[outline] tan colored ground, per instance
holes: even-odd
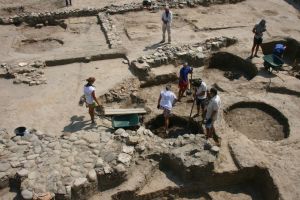
[[[86,78],[92,75],[98,79],[95,83],[97,95],[103,93],[116,84],[122,82],[122,80],[132,76],[128,70],[128,66],[123,64],[121,59],[93,62],[86,64],[81,63],[62,66],[58,66],[47,68],[45,73],[48,80],[46,85],[35,87],[29,87],[26,85],[13,85],[11,81],[0,79],[1,101],[0,103],[1,111],[0,119],[1,123],[0,127],[5,127],[11,132],[17,127],[22,125],[35,128],[56,135],[61,135],[62,131],[71,132],[75,132],[81,129],[92,128],[89,119],[86,107],[78,107],[79,98],[83,93],[83,87]]]
[[[127,65],[123,64],[121,59],[92,62],[87,64],[80,63],[54,67],[44,70],[49,84],[32,87],[25,85],[14,85],[11,80],[0,79],[0,127],[5,128],[10,132],[20,125],[32,127],[47,133],[59,136],[63,131],[76,132],[76,130],[93,128],[90,123],[86,109],[77,105],[79,97],[82,93],[84,79],[91,75],[96,77],[96,91],[99,96],[125,79],[132,76]],[[243,79],[230,81],[223,76],[223,71],[201,69],[196,69],[196,75],[201,77],[210,85],[216,83],[227,92],[220,93],[223,109],[239,101],[262,101],[277,108],[289,119],[290,135],[288,139],[276,142],[267,142],[258,140],[250,141],[228,125],[223,118],[217,123],[218,131],[223,139],[222,147],[216,167],[216,171],[228,171],[236,169],[228,148],[227,144],[233,141],[241,152],[241,158],[247,158],[251,161],[265,164],[269,169],[280,189],[281,196],[288,200],[295,200],[300,199],[299,157],[300,138],[299,134],[300,126],[299,120],[300,116],[299,109],[300,101],[299,96],[286,94],[268,93],[265,89],[268,85],[284,87],[295,91],[300,92],[300,81],[282,72],[273,77],[262,71],[255,78],[250,81]],[[285,1],[279,0],[248,0],[239,4],[173,10],[174,16],[172,39],[174,44],[180,44],[200,42],[208,38],[220,36],[234,36],[238,38],[238,44],[225,50],[245,58],[249,57],[253,36],[251,29],[263,17],[267,22],[267,32],[263,38],[268,39],[277,36],[288,36],[300,40],[300,12]],[[105,38],[96,22],[96,17],[65,20],[69,26],[66,31],[59,27],[44,27],[40,29],[35,29],[23,26],[0,26],[0,39],[1,45],[0,62],[16,63],[25,60],[61,58],[65,56],[74,56],[91,55],[108,50]],[[160,24],[160,13],[151,13],[147,11],[112,16],[121,35],[123,45],[128,51],[128,58],[133,59],[153,49],[161,39]],[[27,38],[45,38],[47,37],[63,40],[64,45],[46,43],[47,47],[51,46],[51,50],[43,45],[20,47],[20,40]],[[117,1],[73,0],[74,8],[91,7],[103,7],[112,3],[121,4],[128,2],[136,2],[136,0]],[[62,3],[55,4],[39,1],[27,0],[22,2],[26,10],[36,10],[53,9],[63,7]],[[156,109],[156,101],[162,86],[144,89],[143,93],[148,100],[148,105],[157,114],[162,112]],[[174,110],[175,114],[188,116],[191,104],[186,102],[189,98],[185,98]],[[248,195],[236,197],[225,192],[212,192],[213,199],[250,199]],[[20,5],[20,1],[0,0],[0,8]],[[154,69],[155,74],[161,74],[173,69],[171,65],[166,69]],[[256,58],[251,61],[261,69],[263,62],[261,58]],[[220,30],[208,31],[202,28],[222,28]],[[1,9],[0,14],[4,16],[9,14]],[[244,146],[249,147],[249,151],[244,152]],[[196,27],[198,32],[192,31]]]

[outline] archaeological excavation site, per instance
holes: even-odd
[[[300,0],[71,0],[0,0],[0,200],[300,200]],[[198,91],[204,88],[205,100],[200,99]],[[169,96],[166,100],[164,94],[172,94],[177,97]],[[276,52],[281,44],[282,52]],[[166,101],[170,107],[164,107]]]

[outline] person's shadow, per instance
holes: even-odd
[[[153,44],[145,47],[143,51],[152,50],[164,45],[164,43],[159,42],[154,44]]]
[[[63,132],[69,132],[73,133],[85,129],[83,130],[92,129],[93,127],[93,125],[90,120],[84,120],[84,116],[79,116],[75,115],[70,118],[70,124],[64,127]]]

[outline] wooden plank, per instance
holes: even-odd
[[[106,108],[104,108],[104,114],[107,115],[118,115],[135,114],[145,114],[146,112],[147,111],[143,108],[136,108],[122,109]]]

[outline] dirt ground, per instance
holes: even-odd
[[[295,200],[300,198],[299,189],[299,147],[300,141],[299,130],[300,80],[289,75],[287,71],[280,71],[270,76],[263,68],[262,53],[260,49],[260,58],[254,58],[251,62],[255,64],[258,69],[258,74],[251,81],[242,77],[234,80],[230,80],[224,76],[224,71],[196,66],[194,73],[194,78],[202,78],[209,87],[218,85],[222,102],[220,117],[216,125],[218,134],[222,137],[222,145],[218,160],[215,165],[216,171],[231,171],[237,168],[236,164],[233,160],[228,144],[243,135],[240,144],[252,144],[251,148],[263,153],[254,156],[257,162],[265,164],[270,170],[280,188],[281,195],[287,200]],[[48,84],[31,87],[23,84],[15,85],[12,80],[0,78],[0,128],[6,128],[11,134],[16,127],[23,126],[34,128],[50,135],[60,136],[64,132],[75,133],[80,130],[87,130],[95,128],[90,122],[87,108],[78,106],[78,101],[86,78],[90,76],[96,77],[96,93],[99,97],[126,79],[134,77],[127,64],[123,64],[124,59],[109,59],[87,63],[76,63],[45,68],[45,74]],[[237,44],[223,50],[234,54],[246,59],[250,54],[253,37],[252,27],[263,18],[267,21],[267,31],[264,35],[264,39],[271,39],[278,36],[288,36],[300,41],[300,13],[296,6],[281,0],[247,0],[236,4],[180,9],[173,10],[174,18],[172,26],[172,45],[192,44],[202,42],[206,39],[221,36],[235,37],[239,40]],[[109,51],[106,39],[95,17],[82,17],[65,19],[66,28],[59,26],[46,26],[39,29],[23,25],[17,26],[9,25],[0,27],[0,40],[1,44],[0,63],[17,63],[23,61],[43,60],[94,55]],[[131,61],[142,55],[152,52],[160,46],[161,34],[160,12],[141,11],[115,15],[111,16],[112,20],[121,36],[122,44],[118,47],[126,49],[128,59]],[[112,4],[119,5],[132,2],[141,2],[136,0],[109,0],[105,1],[93,0],[73,0],[73,6],[66,8],[63,0],[30,0],[20,1],[0,0],[0,16],[9,16],[25,12],[69,9],[91,7],[99,8]],[[290,127],[289,138],[284,139],[283,127],[272,116],[258,109],[234,109],[228,114],[223,114],[224,110],[235,103],[244,101],[261,101],[276,108],[287,118]],[[263,199],[251,186],[246,185],[242,187],[234,187],[208,192],[211,199],[254,200]],[[158,96],[164,85],[140,89],[138,93],[142,98],[147,100],[146,105],[151,111],[151,115],[145,116],[147,121],[163,112],[156,108]],[[158,190],[170,186],[181,185],[162,171],[155,171],[151,181],[139,192],[142,194]],[[172,112],[176,115],[188,117],[191,109],[192,96],[187,96],[175,106]],[[151,69],[155,76],[179,71],[179,66],[164,65],[159,67]],[[98,126],[110,126],[109,122],[97,118]],[[268,92],[267,88],[284,88],[278,92]],[[90,199],[95,199],[110,194],[108,190],[107,194],[97,194]],[[178,90],[176,81],[172,85],[172,89],[177,95]],[[282,157],[282,152],[286,153],[287,157]],[[208,199],[205,197],[197,197],[196,199]],[[191,115],[196,113],[195,107]],[[184,197],[180,199],[194,199]]]
[[[236,129],[242,133],[244,133],[247,137],[251,139],[270,140],[280,140],[284,138],[283,127],[270,115],[258,109],[254,108],[238,108],[240,109],[235,109],[229,113],[226,120],[229,124],[229,126]]]
[[[16,127],[21,126],[35,127],[40,130],[44,130],[50,134],[61,135],[61,132],[75,132],[82,129],[88,128],[92,128],[86,108],[78,106],[79,97],[83,94],[83,86],[87,77],[93,75],[98,78],[95,84],[96,88],[96,94],[99,95],[126,79],[132,76],[128,69],[128,65],[124,65],[121,59],[113,59],[115,60],[100,61],[88,63],[78,63],[47,68],[45,73],[48,80],[47,84],[43,86],[33,87],[29,87],[25,85],[13,85],[11,81],[0,79],[1,97],[1,101],[0,105],[2,112],[0,119],[1,123],[1,127],[6,127],[9,131],[13,131]],[[17,101],[12,102],[13,98]]]
[[[3,16],[12,16],[16,14],[20,14],[28,12],[39,12],[50,11],[58,9],[62,9],[83,8],[93,7],[96,8],[102,8],[106,6],[114,4],[115,5],[121,5],[126,3],[137,2],[141,2],[137,0],[121,0],[123,1],[113,0],[100,1],[94,0],[72,0],[72,6],[70,7],[66,7],[65,0],[46,0],[48,1],[40,0],[19,0],[15,1],[5,0],[1,0],[0,3],[0,15]],[[23,8],[20,9],[21,5]]]
[[[59,26],[44,26],[40,29],[22,25],[18,27],[12,26],[0,26],[0,38],[6,38],[2,40],[2,46],[6,50],[0,52],[0,58],[2,62],[11,63],[16,63],[19,61],[34,60],[38,59],[45,60],[54,58],[57,59],[59,58],[76,57],[88,55],[94,55],[100,52],[98,50],[108,50],[105,38],[97,22],[97,17],[83,17],[81,18],[70,18],[65,20],[66,28]]]

